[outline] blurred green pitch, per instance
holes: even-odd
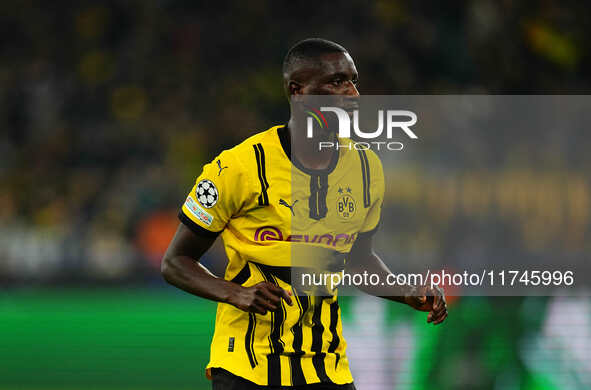
[[[209,346],[215,314],[215,304],[171,289],[123,289],[103,288],[93,289],[75,289],[13,290],[0,293],[0,389],[173,389],[206,389],[210,386],[203,372],[209,356]]]

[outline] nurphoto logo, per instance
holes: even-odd
[[[333,142],[323,141],[319,142],[319,150],[326,148],[345,148],[359,150],[375,149],[380,150],[383,148],[396,151],[402,150],[404,146],[402,142],[391,141],[396,130],[400,130],[411,139],[419,139],[411,127],[417,123],[417,116],[413,111],[405,110],[378,110],[377,114],[378,118],[377,129],[371,132],[361,131],[359,123],[359,110],[352,110],[353,122],[352,124],[349,112],[342,108],[336,107],[320,107],[320,110],[314,109],[305,112],[309,115],[307,119],[307,138],[314,138],[314,122],[321,128],[329,127],[323,112],[330,112],[335,114],[338,122],[338,138],[351,138],[351,128],[357,137],[365,140],[375,140],[370,141],[352,142],[344,144],[337,142]],[[384,133],[384,127],[387,141],[374,141]]]

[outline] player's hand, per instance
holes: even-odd
[[[281,304],[281,299],[284,299],[288,305],[292,306],[293,304],[290,294],[285,290],[269,282],[262,282],[250,287],[240,287],[234,295],[229,299],[229,303],[242,310],[248,312],[253,312],[265,315],[268,311],[274,311],[280,308]]]
[[[448,317],[447,307],[444,292],[438,285],[433,288],[426,286],[421,286],[417,288],[410,294],[405,297],[406,303],[417,310],[429,312],[427,318],[427,322],[436,325],[441,323]]]

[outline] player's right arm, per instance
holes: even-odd
[[[208,299],[231,304],[242,310],[263,314],[270,310],[275,310],[280,307],[280,300],[284,299],[291,305],[291,299],[286,291],[268,282],[262,282],[250,287],[245,287],[218,277],[209,272],[198,260],[210,247],[231,218],[238,216],[244,209],[250,197],[256,194],[250,192],[250,180],[241,163],[228,151],[221,154],[211,163],[204,166],[203,171],[187,198],[179,214],[181,222],[162,260],[161,273],[167,282],[189,293]]]
[[[176,232],[161,263],[161,273],[167,282],[187,292],[200,297],[220,302],[229,303],[242,310],[256,313],[265,314],[269,310],[273,311],[280,307],[280,299],[284,299],[291,304],[291,300],[286,291],[268,282],[262,282],[250,287],[244,287],[240,285],[215,276],[197,260],[211,247],[216,238],[197,235],[181,222]]]

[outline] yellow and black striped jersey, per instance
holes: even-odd
[[[208,368],[219,367],[260,385],[279,386],[293,386],[322,382],[345,384],[353,381],[349,368],[336,292],[322,295],[295,289],[291,282],[290,271],[297,262],[315,261],[322,257],[341,265],[359,235],[375,231],[379,221],[384,190],[384,178],[381,164],[374,152],[340,148],[326,170],[309,170],[291,159],[289,133],[285,126],[277,126],[253,136],[231,149],[225,151],[204,167],[178,215],[182,222],[198,234],[213,236],[221,234],[228,259],[224,278],[244,286],[251,286],[266,280],[292,292],[294,306],[283,304],[280,310],[263,315],[244,312],[229,304],[218,303],[215,328]]]

